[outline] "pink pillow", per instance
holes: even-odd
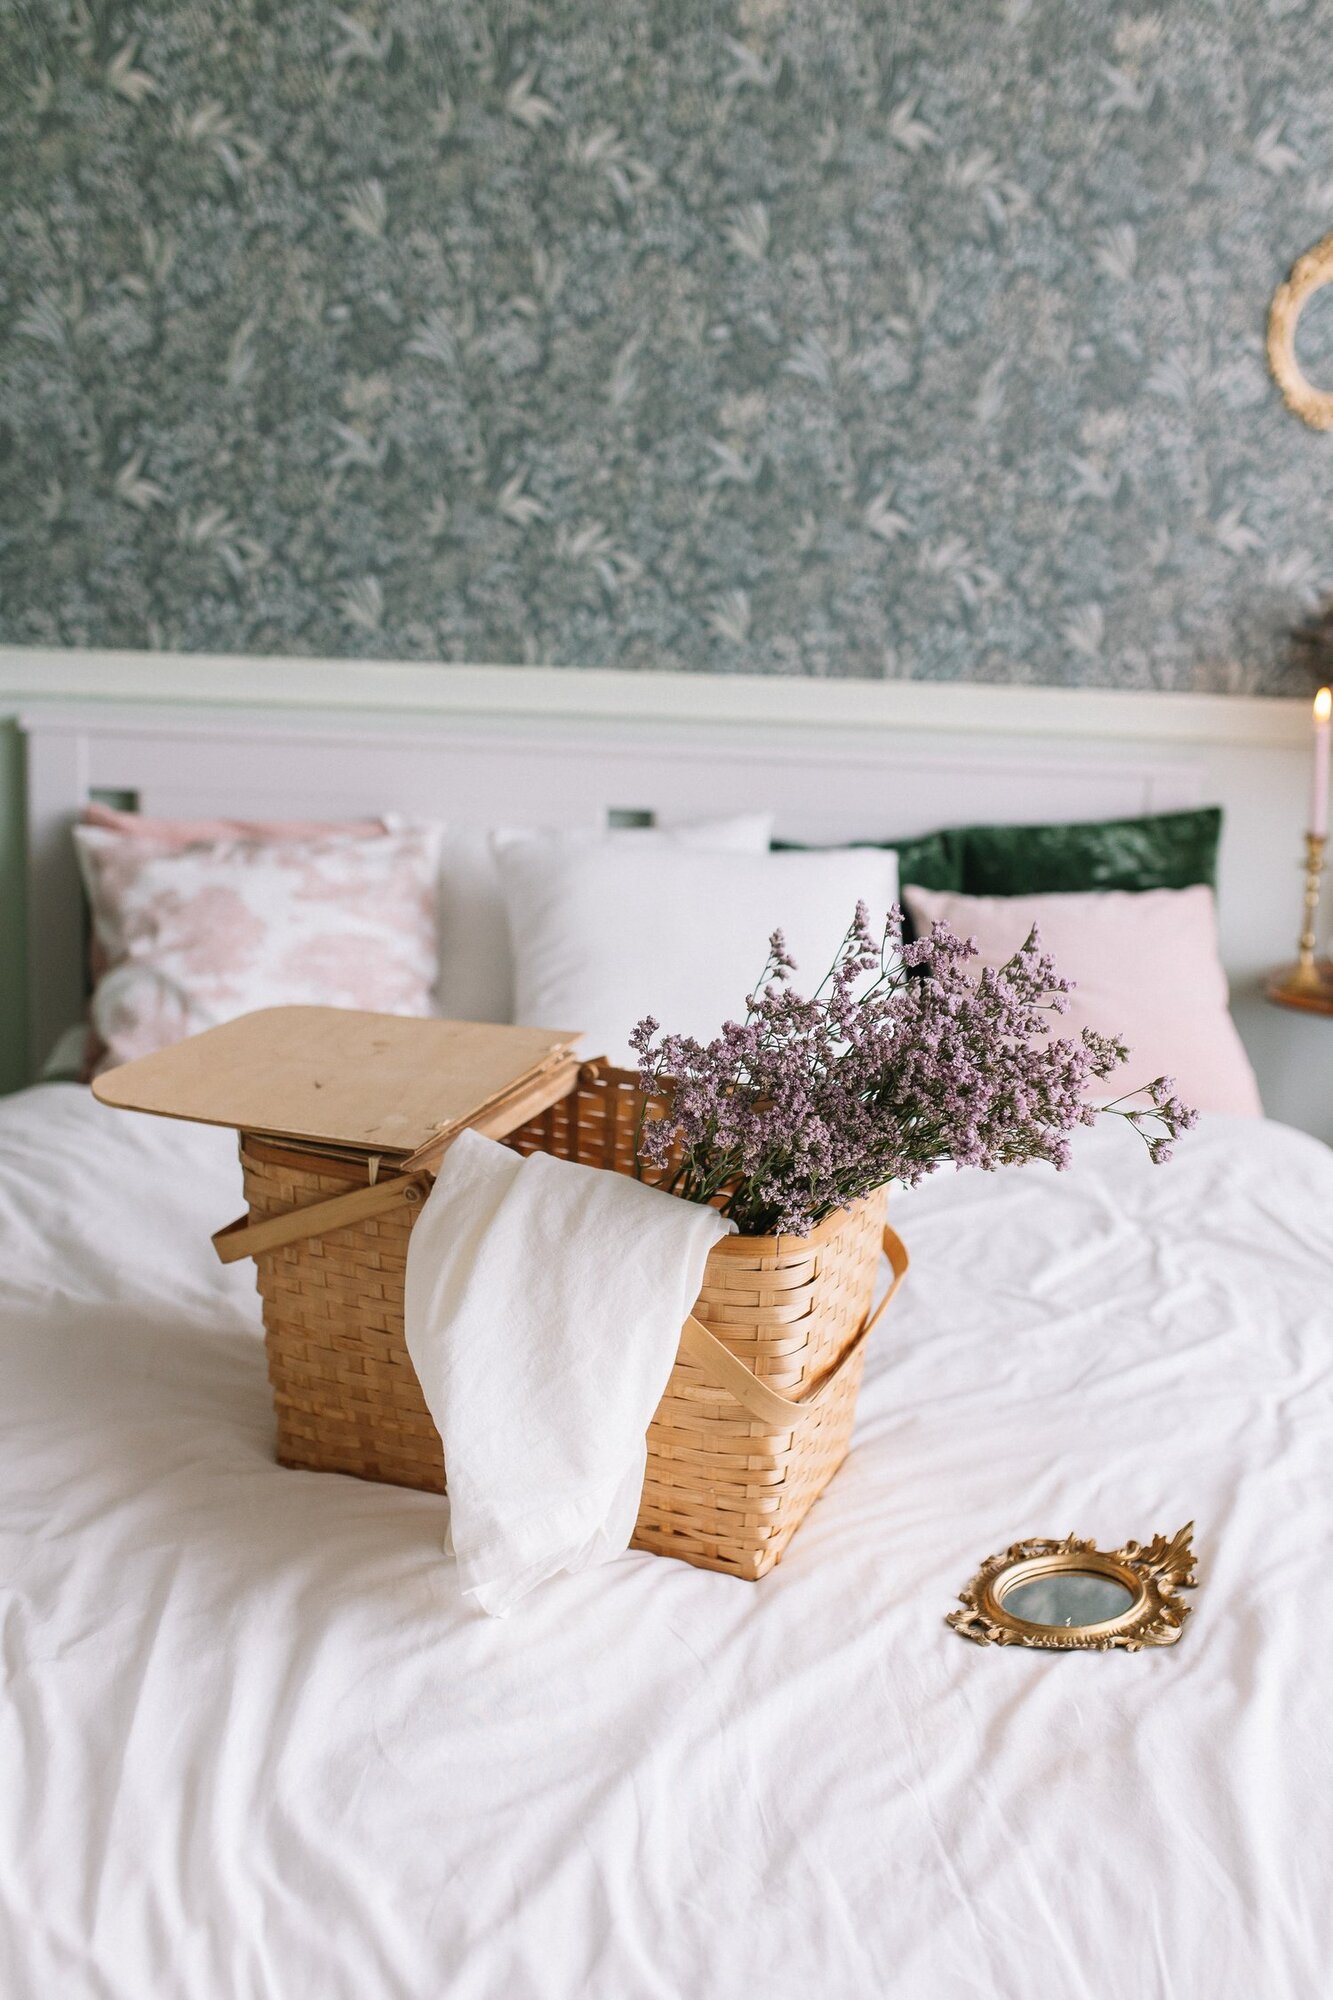
[[[439,837],[434,828],[416,828],[357,839],[324,831],[314,838],[182,840],[175,836],[132,838],[102,825],[83,824],[73,834],[92,910],[94,933],[104,969],[94,990],[89,1020],[102,1048],[100,1069],[142,1055],[220,1022],[265,1006],[310,1003],[403,1014],[428,1015],[438,968],[436,897]]]
[[[936,920],[979,946],[979,966],[998,968],[1021,946],[1034,922],[1060,974],[1076,982],[1066,1014],[1053,1018],[1052,1033],[1074,1036],[1085,1026],[1123,1038],[1132,1051],[1128,1065],[1103,1087],[1105,1100],[1164,1074],[1174,1077],[1180,1096],[1200,1110],[1263,1115],[1256,1079],[1228,1009],[1227,982],[1219,959],[1213,891],[1206,886],[1140,892],[1108,891],[1005,897],[977,897],[905,886],[903,895],[914,924],[923,935]]]

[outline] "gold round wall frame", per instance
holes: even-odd
[[[962,1636],[978,1643],[1056,1651],[1118,1649],[1133,1653],[1147,1646],[1168,1646],[1178,1641],[1191,1608],[1177,1597],[1177,1589],[1195,1587],[1192,1521],[1170,1539],[1157,1534],[1146,1546],[1132,1540],[1114,1552],[1099,1552],[1094,1543],[1069,1536],[1062,1540],[1028,1539],[988,1558],[958,1598],[965,1609],[949,1613],[946,1621]]]
[[[1297,260],[1287,280],[1276,289],[1270,307],[1267,337],[1267,351],[1270,368],[1288,407],[1307,424],[1322,431],[1333,427],[1333,390],[1321,390],[1308,380],[1297,359],[1295,349],[1296,332],[1300,316],[1311,295],[1333,282],[1333,234],[1329,234]]]

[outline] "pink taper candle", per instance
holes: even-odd
[[[1330,717],[1333,712],[1333,694],[1327,686],[1316,693],[1313,708],[1314,730],[1314,757],[1312,778],[1309,833],[1321,838],[1326,836],[1328,828]]]

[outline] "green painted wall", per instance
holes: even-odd
[[[0,720],[0,1093],[16,1089],[26,1081],[26,1007],[24,953],[24,755],[22,739],[12,719]]]

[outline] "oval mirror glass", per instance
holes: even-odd
[[[1000,1600],[1006,1613],[1037,1625],[1067,1627],[1083,1626],[1118,1618],[1134,1603],[1136,1593],[1125,1584],[1108,1575],[1069,1569],[1021,1582],[1004,1592]]]

